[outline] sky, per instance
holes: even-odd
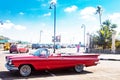
[[[101,19],[102,17],[102,22],[108,19],[114,24],[117,24],[118,27],[116,29],[118,33],[120,29],[120,10],[119,8],[120,4],[120,0],[0,0],[0,21],[4,22],[3,23],[3,25],[0,25],[0,35],[2,35],[6,37],[8,37],[13,40],[17,40],[26,41],[34,43],[38,43],[41,39],[41,43],[52,43],[52,37],[54,34],[54,6],[52,6],[52,9],[49,9],[50,5],[50,3],[55,2],[56,4],[56,35],[61,35],[61,43],[80,43],[78,42],[84,43],[84,28],[85,30],[85,39],[87,42],[87,37],[86,35],[87,33],[92,34],[96,34],[96,31],[100,29],[99,18],[98,14],[94,14],[96,13],[97,6],[101,6],[102,10],[102,14]],[[83,25],[84,25],[84,27],[80,27]],[[40,35],[41,33],[41,37],[40,39]]]

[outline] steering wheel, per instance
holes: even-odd
[[[45,48],[46,49],[42,49],[41,54],[45,56],[46,57],[48,57],[50,54],[49,50]]]

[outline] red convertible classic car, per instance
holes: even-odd
[[[51,55],[49,51],[46,49],[38,49],[37,51],[32,54],[27,54],[23,56],[23,55],[6,56],[6,61],[7,61],[6,65],[5,65],[8,70],[11,71],[17,71],[15,70],[19,71],[20,75],[23,76],[29,76],[33,70],[49,70],[53,69],[72,68],[77,72],[79,72],[83,71],[84,66],[85,67],[97,65],[99,60],[98,57],[100,55],[96,54],[89,54],[73,55],[63,55],[65,56],[58,54],[60,55]]]

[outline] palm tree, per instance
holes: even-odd
[[[115,24],[111,24],[111,21],[109,20],[105,20],[107,21],[103,22],[103,26],[104,24],[105,26],[109,27],[109,29],[112,33],[116,27],[117,29],[117,25]]]
[[[113,29],[117,27],[117,25],[116,24],[112,24],[110,20],[105,20],[107,21],[103,22],[103,25],[99,31],[98,30],[99,37],[98,41],[99,45],[102,45],[104,50],[105,47],[106,49],[106,45],[107,46],[111,43],[112,39],[112,34],[115,30]]]
[[[101,21],[102,10],[101,6],[97,6],[96,14],[100,14],[99,15],[100,26],[102,26]]]

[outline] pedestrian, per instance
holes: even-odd
[[[78,44],[77,47],[77,52],[79,53],[80,48],[80,44]]]
[[[88,52],[89,47],[87,43],[86,45],[86,51],[84,52],[88,53],[89,51]]]

